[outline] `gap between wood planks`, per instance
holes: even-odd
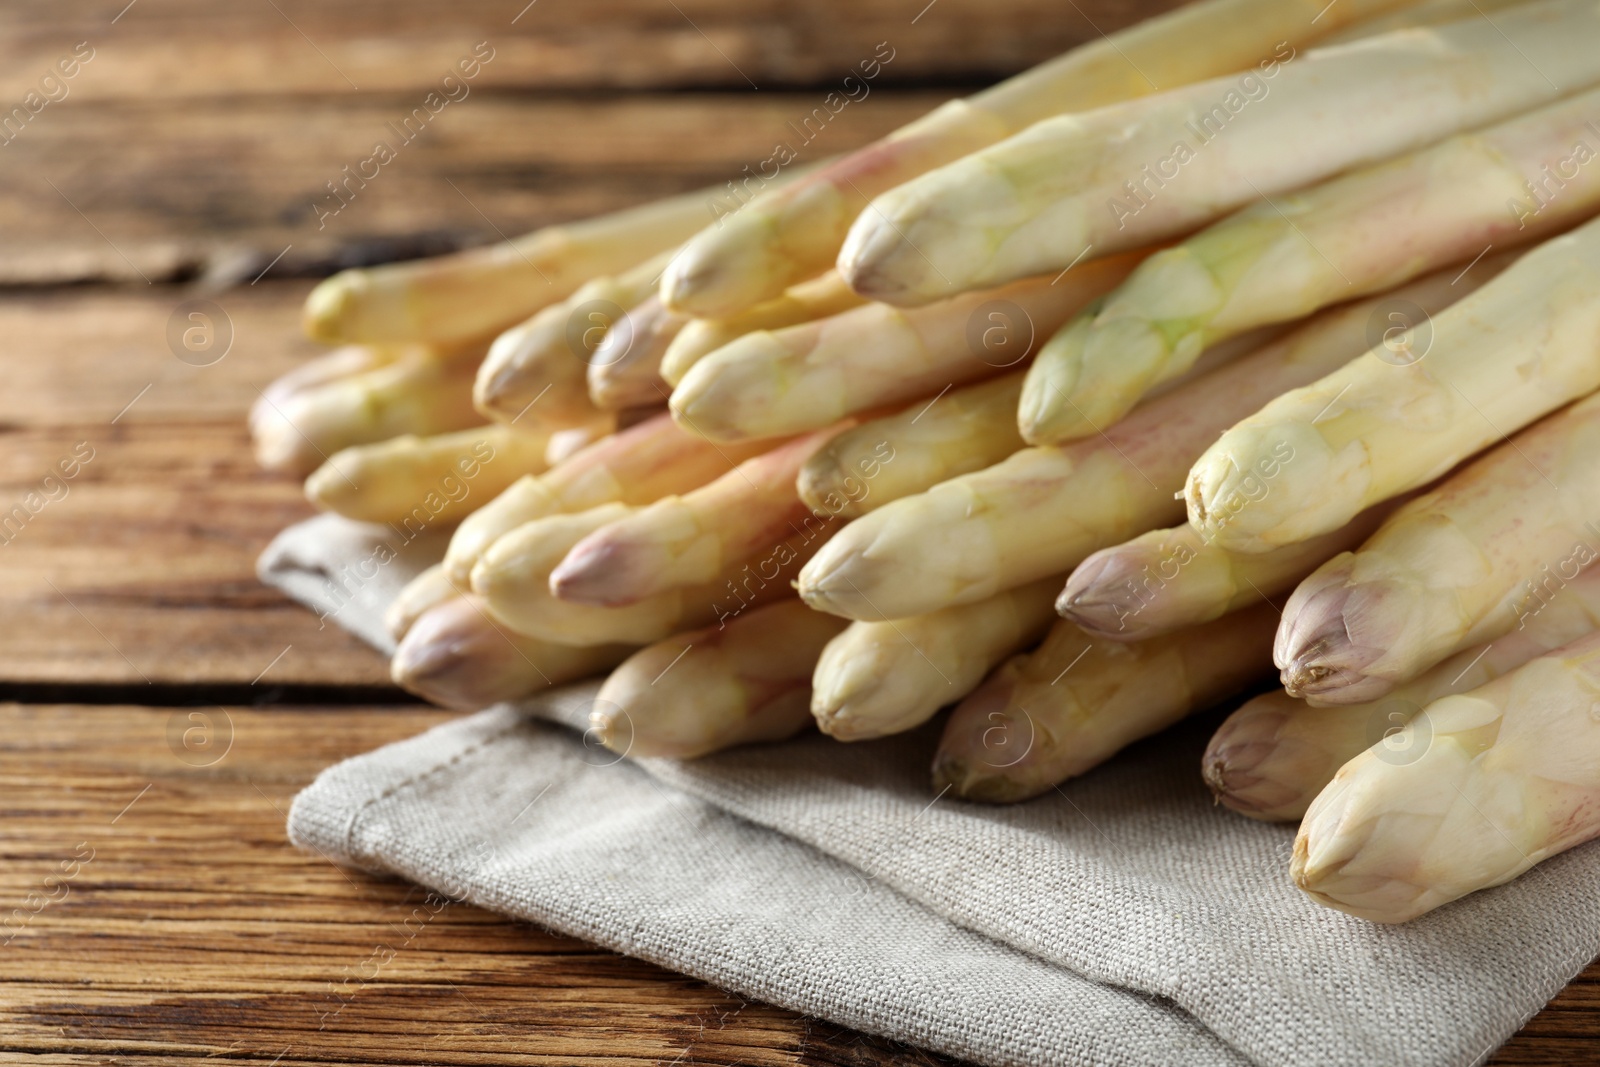
[[[150,707],[198,707],[219,705],[256,708],[322,706],[354,707],[375,705],[432,707],[425,701],[397,687],[361,685],[295,684],[259,685],[236,683],[0,683],[0,703],[34,704],[131,705]]]

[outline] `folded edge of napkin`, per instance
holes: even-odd
[[[1170,1002],[1090,980],[955,925],[849,865],[657,782],[639,767],[587,746],[563,728],[530,720],[523,708],[499,706],[324,770],[295,800],[289,818],[290,840],[333,861],[405,877],[453,898],[542,924],[756,999],[994,1067],[1167,1067],[1241,1067],[1247,1060]],[[548,700],[581,707],[593,687],[553,692]]]

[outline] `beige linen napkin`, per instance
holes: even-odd
[[[1403,927],[1380,927],[1311,905],[1286,880],[1290,829],[1253,823],[1211,805],[1196,771],[1209,723],[1197,723],[1134,747],[1105,767],[1032,803],[1000,809],[931,796],[926,781],[935,731],[847,746],[816,736],[697,760],[624,762],[548,719],[583,726],[592,685],[481,713],[331,768],[298,798],[289,818],[292,839],[340,861],[386,872],[690,973],[741,993],[990,1065],[1466,1065],[1481,1062],[1600,950],[1600,848],[1578,848],[1509,885],[1475,895]],[[356,594],[324,584],[392,532],[323,517],[285,531],[261,558],[263,579],[367,636],[383,604],[438,551],[412,545],[374,573]]]

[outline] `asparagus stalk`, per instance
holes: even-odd
[[[334,382],[357,376],[393,362],[404,350],[347,345],[309,360],[273,381],[262,390],[248,413],[248,425],[259,463],[270,468],[293,457],[300,466],[307,461],[294,455],[298,450],[294,443],[298,435],[284,413],[284,407],[300,394],[310,392]],[[306,473],[290,465],[287,473],[300,474]]]
[[[857,291],[874,299],[910,306],[1036,274],[1057,271],[1090,254],[1101,256],[1184,233],[1258,198],[1282,193],[1521,112],[1600,81],[1600,55],[1588,45],[1600,31],[1600,10],[1587,0],[1547,0],[1515,7],[1492,20],[1474,17],[1435,28],[1406,30],[1299,55],[1286,45],[1257,73],[1221,77],[1125,104],[1045,120],[1011,138],[880,195],[857,220],[839,256],[839,270]]]
[[[670,637],[632,655],[607,678],[596,699],[590,726],[602,744],[620,753],[637,757],[695,758],[739,744],[780,740],[795,735],[812,723],[809,706],[811,672],[824,646],[846,625],[843,621],[808,609],[797,600],[789,599],[752,610],[728,623]]]
[[[1174,498],[1190,458],[1199,455],[1240,413],[1343,364],[1364,348],[1368,320],[1379,302],[1376,298],[1325,311],[1295,332],[1145,404],[1101,436],[1065,446],[1026,448],[995,466],[943,482],[928,491],[889,503],[845,526],[801,573],[800,593],[813,607],[858,619],[902,618],[981,599],[1040,577],[1070,570],[1092,552],[1182,519],[1182,506]],[[1452,287],[1448,275],[1431,276],[1397,292],[1424,307],[1438,307],[1474,284],[1475,273]]]
[[[660,593],[712,581],[732,563],[805,527],[821,530],[828,516],[813,516],[794,488],[798,471],[830,434],[826,432],[801,438],[745,461],[715,480],[684,495],[667,496],[586,536],[576,544],[550,575],[550,589],[556,597],[565,602],[610,607],[621,607]]]
[[[785,596],[789,577],[825,534],[811,530],[769,547],[748,560],[734,562],[712,580],[700,586],[681,586],[616,608],[559,601],[550,590],[550,573],[582,538],[636,510],[621,503],[610,503],[580,513],[554,515],[528,523],[497,539],[472,570],[472,590],[483,597],[494,617],[520,632],[552,643],[578,645],[611,643],[650,644],[679,632],[736,617],[746,609]]]
[[[1021,364],[1035,344],[1084,305],[1118,284],[1140,259],[1139,252],[1085,265],[1060,277],[1030,279],[995,290],[966,294],[911,312],[881,304],[869,304],[827,318],[778,330],[748,333],[691,366],[671,395],[671,409],[680,421],[716,441],[793,435],[827,426],[848,415],[933,394],[949,386],[993,376]]]
[[[450,579],[441,562],[422,571],[407,584],[385,612],[383,620],[385,629],[396,642],[400,641],[423,613],[449,600],[454,599],[468,591]]]
[[[264,388],[250,410],[248,421],[254,435],[259,435],[258,423],[281,421],[279,407],[297,394],[386,365],[405,353],[407,349],[383,348],[361,345],[346,345],[308,360],[273,381]]]
[[[401,358],[296,391],[281,401],[266,401],[274,415],[254,421],[256,459],[263,467],[303,477],[328,460],[330,455],[345,448],[381,441],[407,433],[433,435],[465,429],[482,422],[471,403],[471,363],[421,350],[410,350]]]
[[[496,495],[521,476],[543,472],[548,435],[495,425],[426,438],[409,434],[378,443],[351,447],[335,454],[309,477],[304,488],[308,499],[317,506],[355,520],[379,523],[401,522],[420,512],[428,522],[455,523]]]
[[[1225,618],[1143,642],[1116,642],[1090,636],[1065,619],[1057,621],[1037,651],[1009,660],[951,713],[933,761],[934,787],[971,800],[1005,804],[1028,799],[1101,764],[1130,743],[1155,733],[1253,682],[1265,672],[1276,611],[1266,603]]]
[[[524,418],[553,426],[571,426],[590,421],[598,411],[589,396],[587,370],[605,336],[629,309],[648,297],[663,266],[672,254],[669,250],[615,277],[603,277],[589,281],[566,300],[543,309],[524,322],[498,336],[478,370],[473,400],[486,417],[510,423]]]
[[[660,374],[661,363],[669,345],[687,322],[687,318],[663,308],[657,295],[652,293],[626,313],[625,321],[613,324],[592,354],[586,372],[589,397],[595,406],[605,411],[662,404],[670,393]]]
[[[816,513],[853,519],[894,500],[923,491],[944,480],[993,465],[1024,447],[1014,417],[1023,378],[1016,372],[975,385],[955,389],[927,403],[918,402],[896,414],[864,422],[831,438],[801,467],[796,484],[801,497]]]
[[[664,413],[600,440],[563,461],[541,476],[524,476],[482,508],[467,517],[457,529],[448,548],[445,562],[452,579],[465,584],[479,558],[498,537],[528,522],[554,514],[576,512],[614,501],[636,506],[702,486],[767,446],[716,446],[681,431]]]
[[[1098,107],[1251,67],[1283,43],[1295,46],[1359,20],[1404,6],[1407,0],[1347,0],[1325,8],[1312,0],[1202,0],[1091,42],[968,99],[953,101],[919,120],[782,190],[763,190],[737,212],[695,237],[663,279],[663,296],[669,305],[699,316],[726,316],[778,294],[785,286],[818,273],[832,262],[852,222],[869,199],[913,177],[1005,138],[1048,116]]]
[[[919,493],[952,478],[992,466],[1024,448],[1015,416],[1023,379],[1021,371],[1012,373],[940,394],[928,401],[919,401],[897,413],[868,421],[834,437],[802,467],[797,484],[801,496],[817,513],[854,519],[894,500]],[[1159,386],[1155,394],[1175,388],[1255,349],[1277,337],[1277,331],[1257,330],[1215,346],[1190,372]]]
[[[748,333],[777,330],[837,314],[862,305],[866,301],[853,291],[836,272],[831,270],[816,278],[796,284],[778,296],[725,318],[691,319],[671,342],[662,360],[660,374],[671,385],[677,385],[690,368],[702,358]]]
[[[1436,26],[1473,17],[1486,17],[1491,13],[1528,2],[1525,0],[1423,0],[1412,4],[1371,17],[1328,34],[1318,40],[1319,46],[1338,44],[1407,28]]]
[[[408,629],[391,660],[391,677],[397,685],[441,706],[472,711],[497,702],[522,698],[555,685],[581,679],[615,666],[634,650],[627,645],[567,646],[537,640],[496,624],[479,598],[458,595],[423,612]]]
[[[708,205],[720,190],[709,189],[582,221],[545,228],[515,239],[455,254],[378,267],[343,271],[319,284],[307,299],[304,322],[307,334],[322,342],[400,343],[446,341],[493,334],[576,292],[587,280],[625,270],[643,257],[675,247],[706,224]]]
[[[1312,189],[1270,201],[1262,200],[1172,248],[1151,255],[1111,296],[1073,320],[1043,346],[1030,370],[1019,414],[1024,435],[1031,443],[1053,443],[1081,437],[1117,420],[1153,385],[1185,371],[1206,347],[1248,328],[1298,317],[1332,303],[1388,289],[1422,273],[1471,258],[1488,246],[1518,242],[1564,228],[1600,206],[1600,169],[1580,164],[1600,151],[1600,91],[1590,91],[1482,131],[1458,135],[1423,150],[1330,180]]]
[[[844,742],[869,739],[910,730],[927,721],[942,707],[968,695],[998,663],[1040,639],[1053,621],[1049,603],[1059,579],[1047,578],[974,603],[945,608],[926,615],[886,622],[854,622],[828,644],[818,661],[812,683],[811,711],[822,731]]]
[[[1207,538],[1235,551],[1258,552],[1337,529],[1366,507],[1432,481],[1462,460],[1551,411],[1600,387],[1600,224],[1599,219],[1536,248],[1472,296],[1401,334],[1394,349],[1384,343],[1316,383],[1287,392],[1224,434],[1195,465],[1185,490],[1190,522]]]
[[[1124,641],[1143,640],[1213,619],[1286,592],[1331,556],[1359,544],[1373,532],[1391,509],[1381,506],[1363,513],[1345,527],[1314,539],[1261,554],[1238,554],[1206,543],[1190,525],[1151,531],[1125,543],[1092,554],[1073,570],[1055,605],[1060,614],[1095,636]]]
[[[1381,747],[1370,748],[1347,763],[1310,806],[1295,842],[1291,874],[1297,885],[1318,903],[1376,922],[1401,923],[1470,893],[1509,881],[1543,860],[1600,835],[1600,730],[1594,710],[1600,699],[1600,633],[1591,633],[1472,691],[1434,701],[1404,729],[1420,747],[1420,755],[1411,763],[1387,760]]]
[[[1473,690],[1540,655],[1600,629],[1600,568],[1584,571],[1523,628],[1504,635],[1487,644],[1466,649],[1374,702],[1315,709],[1279,690],[1254,699],[1235,711],[1219,728],[1202,759],[1202,774],[1219,801],[1239,813],[1265,821],[1297,821],[1342,765],[1373,745],[1383,746],[1383,757],[1393,762],[1411,762],[1428,739],[1401,729],[1427,705],[1449,694]]]
[[[1318,706],[1372,701],[1453,653],[1509,631],[1536,615],[1548,600],[1600,554],[1600,400],[1599,395],[1544,420],[1450,476],[1440,487],[1400,509],[1354,552],[1344,552],[1322,565],[1297,588],[1286,609],[1274,652],[1288,692]]]
[[[556,467],[593,444],[616,433],[621,428],[615,413],[606,412],[596,421],[583,426],[552,430],[548,439],[545,455],[546,468]]]

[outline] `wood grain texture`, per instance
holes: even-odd
[[[155,1063],[205,1057],[260,1063],[647,1065],[931,1065],[950,1061],[738,997],[682,976],[465,905],[430,912],[414,886],[339,868],[293,849],[284,838],[284,818],[294,793],[331,762],[421,732],[450,716],[414,707],[250,709],[50,706],[0,704],[0,783],[6,798],[5,835],[0,841],[0,943],[0,1007],[0,1055],[41,1063]],[[1591,968],[1490,1062],[1501,1065],[1600,1063],[1600,968]],[[182,744],[191,728],[212,748]]]
[[[218,5],[210,0],[119,0],[62,5],[33,0],[0,7],[0,118],[30,97],[39,109],[0,129],[0,285],[39,285],[92,280],[157,283],[206,274],[219,281],[247,281],[269,265],[280,275],[325,274],[343,266],[442,251],[729,180],[787,143],[807,162],[846,151],[906,123],[934,106],[1178,2],[1083,0],[1063,7],[1048,0],[784,3],[780,0],[549,0],[529,5],[502,0],[324,3],[308,0]],[[790,130],[882,44],[893,54],[866,90],[808,145]],[[403,143],[393,131],[474,50],[490,57],[413,140]],[[340,206],[328,189],[371,154],[382,140],[397,156],[332,220],[318,212]],[[615,95],[641,89],[718,90],[710,94]]]
[[[482,87],[504,90],[685,89],[767,90],[842,78],[881,41],[890,41],[900,54],[885,76],[885,85],[939,81],[987,84],[1150,14],[1176,6],[1179,0],[984,0],[879,0],[867,4],[851,0],[674,0],[452,0],[349,0],[336,4],[313,0],[220,4],[205,0],[96,0],[63,7],[52,0],[14,0],[0,9],[0,99],[19,98],[78,41],[90,42],[96,56],[71,83],[69,99],[182,98],[249,95],[372,93],[427,88],[479,41],[490,41],[497,55],[481,76]],[[207,27],[203,43],[194,37],[196,26]]]
[[[0,149],[8,165],[0,170],[0,284],[35,285],[95,279],[145,284],[210,274],[217,283],[249,282],[270,265],[276,274],[325,274],[345,265],[447,250],[726,182],[772,156],[777,143],[788,144],[806,162],[850,150],[921,115],[951,96],[941,92],[876,93],[845,107],[807,144],[795,130],[825,94],[809,91],[587,99],[526,98],[476,94],[446,106],[425,124],[395,131],[422,102],[422,93],[210,100],[91,102],[42,113],[22,136]],[[381,141],[395,154],[391,162],[356,173]]]
[[[465,905],[425,906],[422,890],[338,867],[287,844],[283,821],[293,794],[327,764],[442,723],[446,714],[418,708],[169,709],[0,705],[0,777],[8,808],[0,854],[0,943],[0,1010],[0,1058],[38,1063],[170,1063],[205,1057],[277,1065],[331,1063],[528,1064],[639,1067],[650,1064],[823,1065],[945,1064],[950,1061],[737,997],[694,980]],[[210,717],[211,754],[172,744],[201,712]]]
[[[721,181],[760,158],[880,39],[897,50],[869,99],[847,109],[807,151],[816,156],[850,149],[939,103],[1174,2],[1170,0],[810,0],[457,0],[294,0],[222,4],[208,0],[18,0],[0,7],[0,106],[11,108],[79,40],[96,49],[63,100],[49,104],[0,155],[0,284],[33,288],[1,293],[0,513],[25,497],[81,441],[96,451],[67,489],[0,546],[0,696],[42,683],[102,699],[115,688],[131,706],[0,704],[0,924],[22,907],[28,919],[0,952],[0,1059],[43,1064],[162,1064],[209,1056],[271,1064],[914,1064],[946,1061],[738,997],[567,938],[459,905],[438,913],[371,979],[360,975],[375,946],[402,940],[423,894],[409,885],[340,870],[285,843],[282,820],[291,796],[325,765],[440,723],[445,714],[415,707],[135,707],[136,702],[196,704],[229,685],[236,699],[274,700],[272,685],[375,685],[385,680],[382,658],[254,581],[254,556],[280,526],[310,513],[295,483],[254,469],[240,420],[259,387],[313,352],[295,326],[307,283],[274,279],[460,246]],[[311,204],[480,39],[497,49],[467,99],[448,108],[321,230]],[[1592,967],[1491,1061],[1500,1064],[1600,1064],[1600,967]],[[222,362],[193,368],[167,350],[166,323],[180,302],[203,294],[222,306],[236,334]],[[196,726],[195,713],[232,724],[232,747],[210,766],[183,762],[168,735]],[[59,877],[81,841],[95,850],[61,894]],[[127,286],[44,287],[107,278]]]
[[[308,282],[262,283],[213,297],[233,326],[234,346],[219,362],[201,368],[181,362],[166,345],[167,319],[191,293],[176,287],[141,287],[128,291],[81,289],[0,296],[0,333],[29,358],[8,360],[8,389],[0,391],[0,617],[22,621],[0,645],[0,683],[388,684],[383,658],[333,625],[321,629],[315,617],[255,580],[254,559],[278,529],[313,513],[295,481],[256,468],[242,419],[259,388],[316,350],[298,337],[295,323]],[[71,479],[61,479],[58,463],[88,455]]]
[[[19,430],[6,434],[0,482],[7,509],[39,483],[52,465],[81,442],[93,448],[93,460],[21,528],[7,527],[8,542],[0,550],[0,614],[27,624],[14,627],[0,646],[0,679],[12,683],[118,683],[387,685],[385,659],[331,623],[322,629],[314,615],[256,581],[253,561],[278,529],[313,514],[294,482],[258,471],[250,456],[244,429],[236,420],[163,427],[95,424]]]

